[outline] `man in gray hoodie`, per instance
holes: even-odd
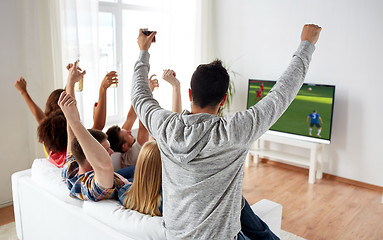
[[[240,222],[241,209],[244,205],[242,196],[243,164],[247,153],[251,144],[272,126],[283,113],[296,96],[304,80],[321,28],[312,24],[303,27],[301,38],[301,42],[288,67],[268,95],[250,109],[222,118],[216,115],[220,106],[224,105],[229,79],[229,75],[219,61],[201,65],[197,68],[192,77],[189,92],[191,103],[191,112],[185,110],[180,114],[162,109],[153,97],[148,84],[149,60],[149,49],[156,32],[147,36],[140,30],[138,38],[138,43],[140,50],[139,58],[135,65],[132,86],[132,104],[139,118],[157,142],[162,156],[163,216],[167,239],[243,239]]]

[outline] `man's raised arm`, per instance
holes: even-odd
[[[166,110],[161,109],[158,103],[153,97],[151,90],[149,86],[148,75],[150,67],[149,62],[150,55],[149,55],[148,51],[151,45],[153,39],[157,32],[154,32],[147,36],[140,29],[137,40],[140,50],[139,57],[134,67],[134,72],[132,84],[132,90],[131,94],[132,104],[134,108],[137,115],[143,124],[152,136],[156,138],[157,134],[157,131],[164,122],[163,120],[169,115],[173,113]]]
[[[75,101],[75,90],[74,90],[76,82],[80,81],[81,77],[82,79],[86,73],[86,70],[82,71],[78,66],[78,60],[73,64],[71,64],[71,63],[67,65],[68,72],[68,76],[67,81],[65,88],[68,95],[69,94]],[[71,151],[71,145],[72,141],[74,138],[74,134],[72,130],[70,125],[67,123],[67,153],[68,155]]]
[[[321,27],[313,24],[308,24],[303,27],[301,35],[301,42],[288,67],[278,80],[274,86],[262,101],[253,106],[246,111],[236,113],[230,120],[233,126],[246,122],[248,127],[242,129],[245,130],[237,135],[242,139],[248,139],[245,141],[251,143],[269,129],[280,117],[294,99],[302,85],[307,72],[312,55],[315,49],[314,44],[318,41],[319,35],[321,31]]]
[[[58,104],[64,113],[67,120],[67,123],[71,128],[75,136],[80,144],[86,158],[89,162],[95,172],[96,181],[104,188],[112,188],[114,183],[113,182],[113,176],[114,174],[112,162],[109,155],[105,149],[89,132],[81,123],[75,99],[70,95],[64,91],[60,96]]]

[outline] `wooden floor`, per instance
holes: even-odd
[[[14,216],[13,205],[9,206],[3,208],[0,208],[0,226],[7,224],[14,221]]]
[[[248,202],[252,204],[264,198],[280,203],[283,207],[282,225],[282,229],[310,240],[319,240],[323,239],[340,240],[364,239],[373,240],[383,240],[383,214],[382,193],[380,192],[328,179],[321,179],[315,184],[308,184],[308,169],[300,169],[269,161],[266,163],[250,164],[250,168],[245,168],[244,172],[243,193]]]
[[[380,192],[363,188],[333,180],[323,179],[314,184],[308,184],[308,170],[300,169],[286,165],[277,164],[270,161],[266,163],[250,164],[250,168],[245,168],[244,172],[243,193],[250,205],[264,198],[280,203],[283,207],[282,229],[310,240],[319,240],[323,239],[330,240],[351,240],[355,239],[362,240],[366,239],[371,240],[379,240],[383,239],[383,205],[381,201],[382,196]],[[13,206],[0,208],[0,226],[14,221]]]

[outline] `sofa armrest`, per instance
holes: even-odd
[[[266,199],[262,199],[251,206],[251,207],[255,214],[263,220],[269,227],[272,232],[279,237],[281,232],[282,209],[282,205]]]
[[[21,179],[25,177],[30,177],[31,175],[31,169],[27,169],[27,170],[17,172],[12,174],[11,178],[12,186],[13,205],[14,211],[16,230],[16,231],[18,239],[23,239],[21,221],[20,199],[20,194],[19,190],[20,180]]]

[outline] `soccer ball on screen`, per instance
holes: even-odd
[[[310,87],[309,86],[308,91],[312,91],[312,88]]]

